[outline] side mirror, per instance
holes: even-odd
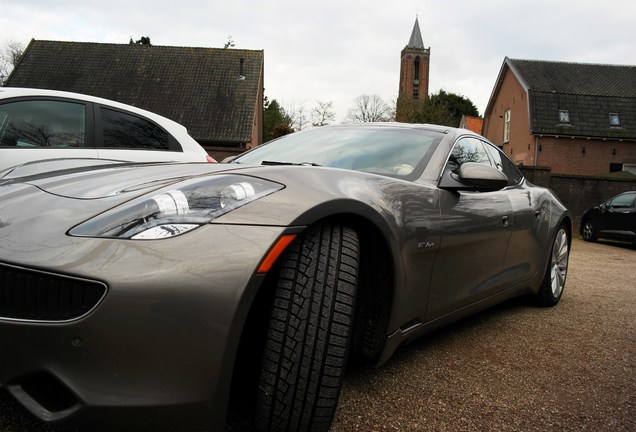
[[[457,189],[473,189],[481,191],[493,191],[502,189],[508,185],[508,178],[504,173],[489,165],[479,163],[467,162],[460,166],[456,174],[447,170],[440,183],[440,188]]]

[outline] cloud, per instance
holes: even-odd
[[[592,0],[564,0],[557,2],[546,0],[484,0],[477,2],[466,0],[404,0],[399,2],[351,0],[347,1],[239,0],[231,2],[116,0],[100,4],[74,0],[61,0],[53,3],[43,0],[24,2],[0,0],[0,44],[10,39],[26,43],[32,38],[41,39],[120,43],[148,35],[154,45],[222,47],[230,34],[237,48],[265,50],[265,93],[271,100],[303,102],[309,111],[316,100],[333,101],[337,112],[337,122],[342,120],[356,97],[365,94],[378,94],[388,103],[397,97],[400,53],[408,41],[417,13],[424,42],[431,50],[430,92],[442,89],[469,97],[483,114],[504,57],[619,64],[634,64],[636,60],[636,4],[631,0],[617,0],[611,3]]]

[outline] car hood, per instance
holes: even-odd
[[[213,174],[234,169],[237,166],[203,163],[140,164],[130,163],[110,163],[98,165],[87,165],[56,170],[18,177],[5,178],[0,181],[0,185],[21,184],[28,184],[36,187],[40,190],[56,196],[76,199],[89,200],[120,196],[128,199],[183,180],[194,177]]]

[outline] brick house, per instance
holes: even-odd
[[[483,118],[473,116],[463,115],[460,121],[459,128],[467,129],[479,134],[482,134],[483,124]]]
[[[32,40],[5,83],[6,87],[26,87],[69,91],[101,97],[139,107],[167,117],[184,125],[192,136],[217,160],[261,143],[263,122],[263,50],[251,50],[179,47],[132,44],[112,44]]]
[[[553,173],[592,175],[624,170],[636,172],[636,66],[624,66],[525,60],[505,58],[484,115],[483,135],[501,147],[518,165],[550,167]]]

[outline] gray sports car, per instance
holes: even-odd
[[[222,164],[134,164],[103,161],[52,161],[19,166],[0,174],[0,386],[42,421],[95,429],[223,430],[230,414],[248,418],[255,429],[265,431],[327,431],[334,415],[344,372],[351,364],[383,364],[400,345],[460,318],[515,296],[529,295],[541,306],[553,306],[560,301],[566,277],[572,225],[568,211],[550,191],[530,184],[496,146],[467,130],[427,125],[369,124],[323,127],[287,135]]]

